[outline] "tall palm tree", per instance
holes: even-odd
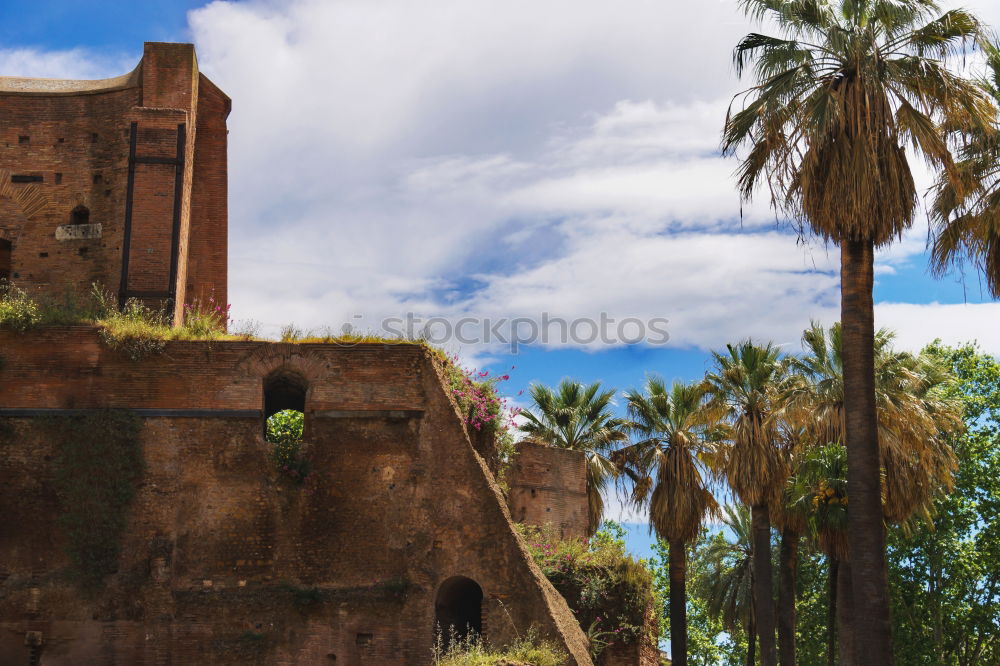
[[[747,340],[736,345],[728,344],[726,354],[713,352],[715,368],[706,375],[705,382],[714,406],[721,410],[727,426],[726,440],[716,461],[716,472],[725,479],[732,490],[751,510],[753,529],[756,628],[760,645],[761,663],[765,666],[774,666],[777,662],[775,644],[775,611],[773,597],[769,506],[778,500],[788,475],[780,448],[777,420],[779,390],[784,368],[779,350],[771,343],[761,346]]]
[[[848,623],[853,615],[850,589],[854,571],[848,549],[847,477],[849,468],[846,449],[845,387],[841,328],[838,323],[825,330],[815,322],[803,333],[803,356],[789,358],[793,380],[785,395],[785,414],[804,426],[803,439],[809,441],[791,486],[792,507],[808,514],[811,530],[830,560],[831,616],[836,608],[841,664],[866,663],[852,654],[854,630]],[[880,470],[883,480],[882,510],[885,522],[903,523],[916,514],[926,515],[936,492],[950,487],[956,459],[948,444],[948,435],[961,427],[960,405],[947,397],[946,387],[952,379],[947,369],[929,357],[893,350],[894,335],[884,328],[875,333],[873,348]]]
[[[611,409],[615,389],[602,390],[599,381],[586,386],[579,382],[563,379],[555,390],[540,384],[533,384],[529,390],[534,406],[521,412],[525,420],[519,428],[526,440],[544,445],[585,452],[587,464],[587,492],[589,508],[589,533],[594,535],[603,520],[604,508],[602,492],[610,480],[617,476],[617,469],[608,456],[617,443],[628,440],[624,419],[613,416]]]
[[[1000,297],[1000,128],[995,125],[964,133],[957,163],[958,179],[942,179],[937,187],[931,214],[936,224],[932,250],[932,269],[939,275],[967,260],[979,268],[985,277],[988,289],[994,297]],[[996,104],[1000,105],[1000,49],[995,45],[986,45],[988,72],[980,84]]]
[[[751,66],[755,85],[743,94],[744,107],[727,115],[722,146],[727,155],[749,146],[738,172],[740,194],[748,200],[760,184],[766,183],[774,206],[841,248],[841,315],[845,345],[846,421],[852,506],[849,533],[856,574],[853,587],[856,606],[858,653],[871,663],[892,664],[884,526],[882,520],[874,380],[873,251],[899,237],[913,222],[917,195],[905,148],[908,144],[928,162],[954,175],[955,168],[941,125],[963,129],[988,126],[995,110],[980,88],[945,68],[939,61],[984,34],[978,18],[960,9],[941,14],[934,0],[740,0],[745,12],[754,19],[770,19],[783,33],[782,38],[750,33],[735,47],[734,62],[739,75]]]
[[[754,604],[753,543],[751,511],[744,505],[724,507],[723,523],[733,535],[731,540],[720,535],[710,542],[703,555],[709,564],[707,576],[704,581],[707,588],[708,612],[714,618],[720,618],[724,627],[731,633],[741,629],[747,633],[748,647],[745,666],[754,666],[756,635]]]
[[[686,547],[698,535],[706,516],[718,512],[718,506],[708,486],[708,476],[701,459],[709,445],[704,436],[711,419],[706,406],[704,386],[677,382],[669,389],[661,378],[649,377],[644,391],[632,390],[626,393],[628,415],[631,420],[630,427],[637,437],[637,441],[616,453],[615,459],[622,470],[633,481],[632,502],[639,507],[648,507],[651,531],[668,544],[671,654],[672,663],[681,666],[687,665],[686,570]]]

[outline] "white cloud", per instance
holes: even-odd
[[[134,59],[120,54],[98,54],[86,49],[77,48],[59,51],[45,51],[32,48],[0,48],[0,76],[32,77],[76,79],[98,79],[114,77],[128,72],[135,64]]]
[[[399,0],[214,1],[188,15],[202,69],[230,94],[231,294],[237,317],[260,318],[271,331],[290,320],[304,327],[336,326],[362,312],[368,324],[406,311],[444,315],[536,316],[542,311],[564,316],[667,317],[673,345],[709,347],[747,335],[794,342],[809,319],[838,317],[837,254],[778,232],[765,199],[742,209],[733,187],[734,162],[717,156],[719,136],[727,104],[738,87],[729,58],[736,41],[752,28],[733,2],[513,0],[500,6],[486,0],[442,0],[420,4]],[[0,50],[0,68],[8,73],[89,78],[121,74],[133,64],[78,51],[54,53]],[[920,220],[901,242],[879,254],[879,274],[891,274],[922,256],[927,228]],[[935,335],[933,326],[890,305],[879,309],[922,336]],[[979,2],[982,11],[997,13],[994,3]],[[463,350],[482,359],[485,350]]]
[[[940,338],[945,344],[954,345],[977,341],[983,350],[993,355],[1000,356],[1000,307],[1000,303],[956,304],[941,304],[936,302],[927,304],[895,303],[881,303],[876,306],[876,325],[897,331],[897,344],[904,349],[918,350],[935,338]]]

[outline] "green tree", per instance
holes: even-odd
[[[788,475],[785,457],[779,446],[778,413],[779,388],[783,379],[784,367],[779,350],[773,344],[757,345],[748,340],[735,345],[728,345],[726,354],[713,352],[715,368],[706,375],[705,383],[714,405],[719,409],[725,422],[724,441],[714,462],[717,474],[725,478],[732,491],[750,508],[753,522],[754,566],[754,599],[755,621],[763,666],[774,666],[777,662],[775,640],[775,611],[772,586],[771,529],[769,506],[779,501]]]
[[[1000,512],[1000,362],[969,345],[954,349],[935,342],[924,353],[948,364],[959,380],[949,388],[965,409],[966,431],[952,437],[958,461],[954,492],[935,498],[931,519],[889,533],[889,576],[892,592],[895,647],[902,663],[969,666],[1000,663],[1000,523],[996,520]]]
[[[688,544],[698,537],[706,516],[717,512],[718,506],[708,486],[708,473],[701,461],[708,448],[704,433],[711,420],[706,406],[704,385],[676,382],[669,390],[661,378],[649,377],[643,391],[631,390],[625,393],[631,428],[638,440],[616,453],[616,461],[633,483],[631,500],[637,507],[648,508],[651,529],[669,545],[669,580],[671,659],[678,666],[687,666],[687,639],[686,554]]]
[[[727,115],[722,146],[727,155],[748,146],[738,172],[740,194],[747,200],[765,182],[774,206],[841,248],[841,315],[844,343],[845,416],[852,504],[849,532],[855,575],[853,588],[857,653],[868,663],[893,663],[886,567],[874,377],[873,257],[875,249],[889,244],[912,225],[918,198],[906,152],[908,145],[933,166],[954,174],[954,164],[941,125],[962,129],[988,127],[996,112],[982,89],[947,69],[940,61],[967,41],[984,37],[979,20],[963,9],[941,13],[933,0],[740,0],[745,12],[755,19],[768,19],[783,33],[781,37],[750,33],[735,47],[734,60],[738,74],[752,67],[754,84],[743,96],[743,107]]]
[[[614,389],[602,390],[599,381],[586,386],[579,382],[564,379],[555,390],[540,384],[533,384],[530,389],[533,407],[521,412],[525,422],[519,427],[526,440],[544,445],[585,452],[587,459],[587,489],[589,508],[589,534],[596,532],[603,519],[604,507],[602,492],[617,473],[617,469],[608,456],[618,443],[628,439],[624,420],[613,416],[611,407]]]
[[[707,564],[702,593],[707,602],[709,615],[720,620],[729,633],[736,635],[742,630],[748,639],[744,657],[746,666],[755,665],[755,641],[757,630],[755,607],[757,600],[755,593],[755,570],[754,561],[759,551],[752,522],[752,512],[744,505],[726,507],[723,523],[730,533],[731,539],[721,534],[707,543],[700,555]],[[768,552],[769,559],[771,554],[769,543]]]

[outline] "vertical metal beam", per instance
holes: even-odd
[[[131,122],[130,127],[130,139],[126,196],[123,240],[121,277],[119,291],[119,308],[124,307],[128,290],[128,279],[132,222],[133,199],[135,175],[137,136],[137,122]]]
[[[168,290],[170,294],[170,306],[175,305],[177,290],[177,282],[179,259],[179,246],[181,226],[181,213],[186,141],[186,124],[182,123],[177,126],[177,143],[175,173],[174,199],[172,229],[170,270]]]

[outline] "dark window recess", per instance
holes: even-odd
[[[112,192],[112,190],[110,189],[106,189],[104,193],[106,197],[107,196],[110,196]]]
[[[305,405],[307,386],[305,379],[296,373],[284,370],[277,370],[264,380],[264,398],[265,420],[278,412],[286,410],[293,410],[305,413]]]
[[[96,133],[92,133],[91,136],[91,141],[95,143],[98,141],[98,134]]]
[[[374,638],[373,634],[369,633],[358,633],[356,636],[356,644],[359,646],[368,646],[372,644]]]
[[[58,143],[63,143],[65,142],[65,138],[61,137],[59,138],[58,139]]]
[[[10,240],[0,238],[0,280],[9,280],[11,276],[12,252],[12,245]]]
[[[103,178],[101,174],[94,174],[93,177],[93,184],[100,184],[103,182]]]
[[[41,258],[46,258],[49,256],[48,252],[40,252],[38,256]]]
[[[80,205],[72,210],[70,216],[70,224],[78,225],[81,224],[89,224],[89,218],[90,212],[87,207]]]
[[[30,143],[30,136],[23,136],[23,135],[18,137],[18,143],[21,144],[25,144]]]
[[[86,256],[88,253],[89,248],[85,247],[80,247],[78,250],[78,254],[81,256]]]
[[[40,183],[44,181],[43,176],[39,175],[32,175],[16,174],[11,176],[11,183]]]
[[[62,173],[56,173],[54,174],[55,184],[61,184],[63,175]]]

